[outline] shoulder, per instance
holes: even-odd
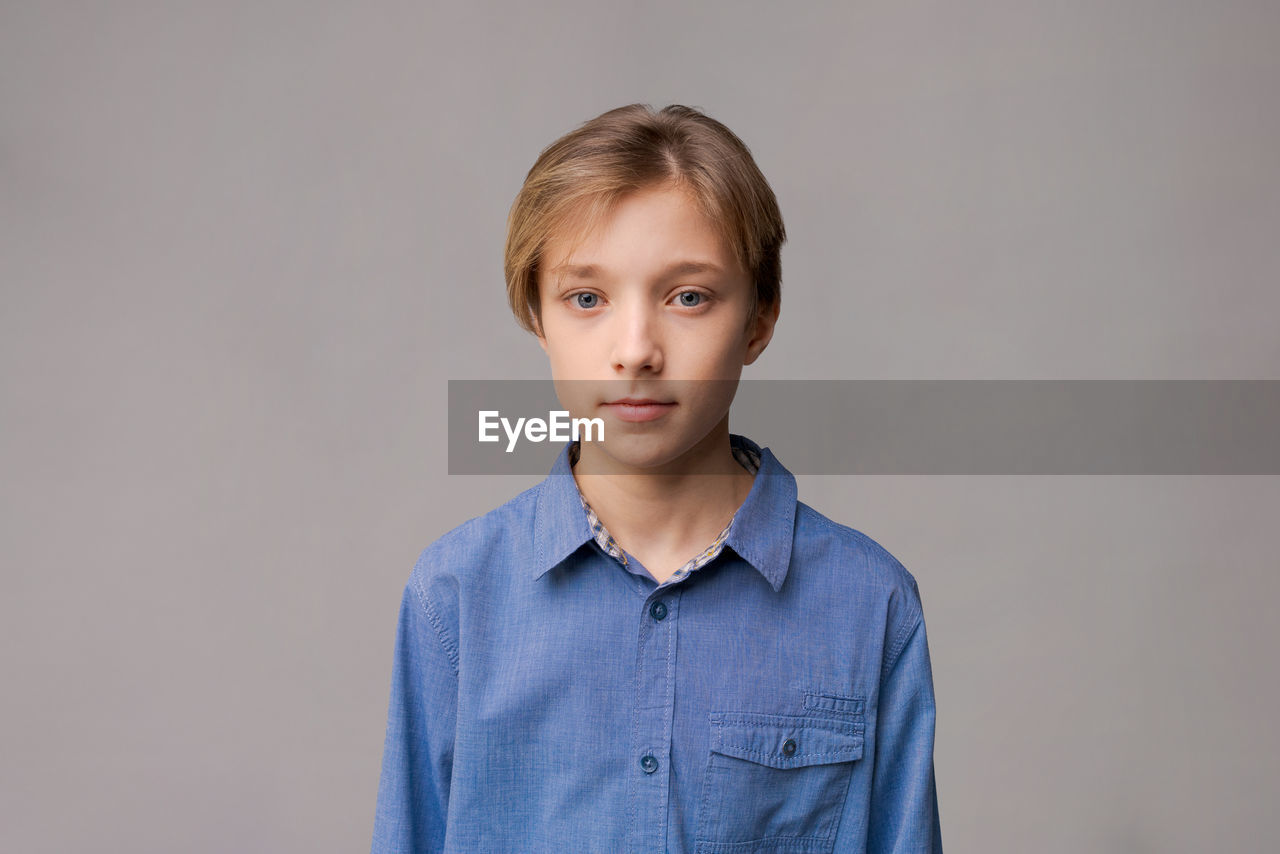
[[[491,511],[463,522],[442,535],[421,551],[409,579],[408,585],[424,598],[435,599],[452,591],[455,599],[459,586],[468,586],[492,574],[485,569],[497,566],[510,566],[514,557],[528,553],[531,548],[533,523],[538,493],[542,483],[527,489]]]
[[[878,626],[873,631],[883,634],[882,648],[883,652],[882,672],[896,660],[908,640],[924,620],[921,599],[916,579],[886,548],[863,532],[834,521],[802,502],[797,502],[795,545],[793,549],[793,561],[798,558],[801,574],[819,576],[824,589],[830,592],[838,591],[837,598],[860,612],[857,622],[865,627]]]
[[[855,590],[864,595],[869,592],[879,593],[898,619],[909,621],[917,617],[921,611],[920,596],[916,579],[892,553],[865,533],[834,521],[805,503],[797,501],[793,557],[803,564],[816,563],[838,576],[835,580],[847,589]]]

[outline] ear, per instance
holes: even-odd
[[[780,297],[770,305],[759,310],[755,320],[748,331],[749,336],[743,365],[751,365],[765,349],[772,337],[780,312]]]
[[[540,346],[545,353],[547,349],[547,344],[544,331],[540,317],[540,312],[530,311],[530,322],[532,334],[536,337]]]

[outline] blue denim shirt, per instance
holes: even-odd
[[[604,552],[593,536],[564,449],[547,479],[502,506],[454,529],[423,551],[406,585],[400,612],[372,852],[695,852],[706,854],[942,851],[933,765],[935,703],[921,600],[914,577],[878,543],[797,501],[795,479],[769,451],[737,435],[731,440],[760,454],[761,466],[716,558],[683,577],[659,585],[633,557],[625,565]]]

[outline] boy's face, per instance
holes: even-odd
[[[727,426],[727,415],[743,366],[755,361],[771,338],[778,306],[760,308],[757,320],[747,326],[755,286],[717,230],[685,192],[669,187],[643,189],[623,196],[596,229],[568,256],[572,235],[554,235],[545,248],[539,277],[540,343],[548,355],[560,402],[576,417],[603,418],[606,442],[583,443],[583,456],[600,451],[625,468],[654,468],[678,463],[706,447],[715,427]]]

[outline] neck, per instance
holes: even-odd
[[[636,471],[600,453],[588,443],[580,445],[580,459],[573,472],[583,496],[620,546],[639,560],[660,582],[713,541],[749,494],[754,478],[733,458],[726,416],[701,442],[681,456],[658,467]]]

